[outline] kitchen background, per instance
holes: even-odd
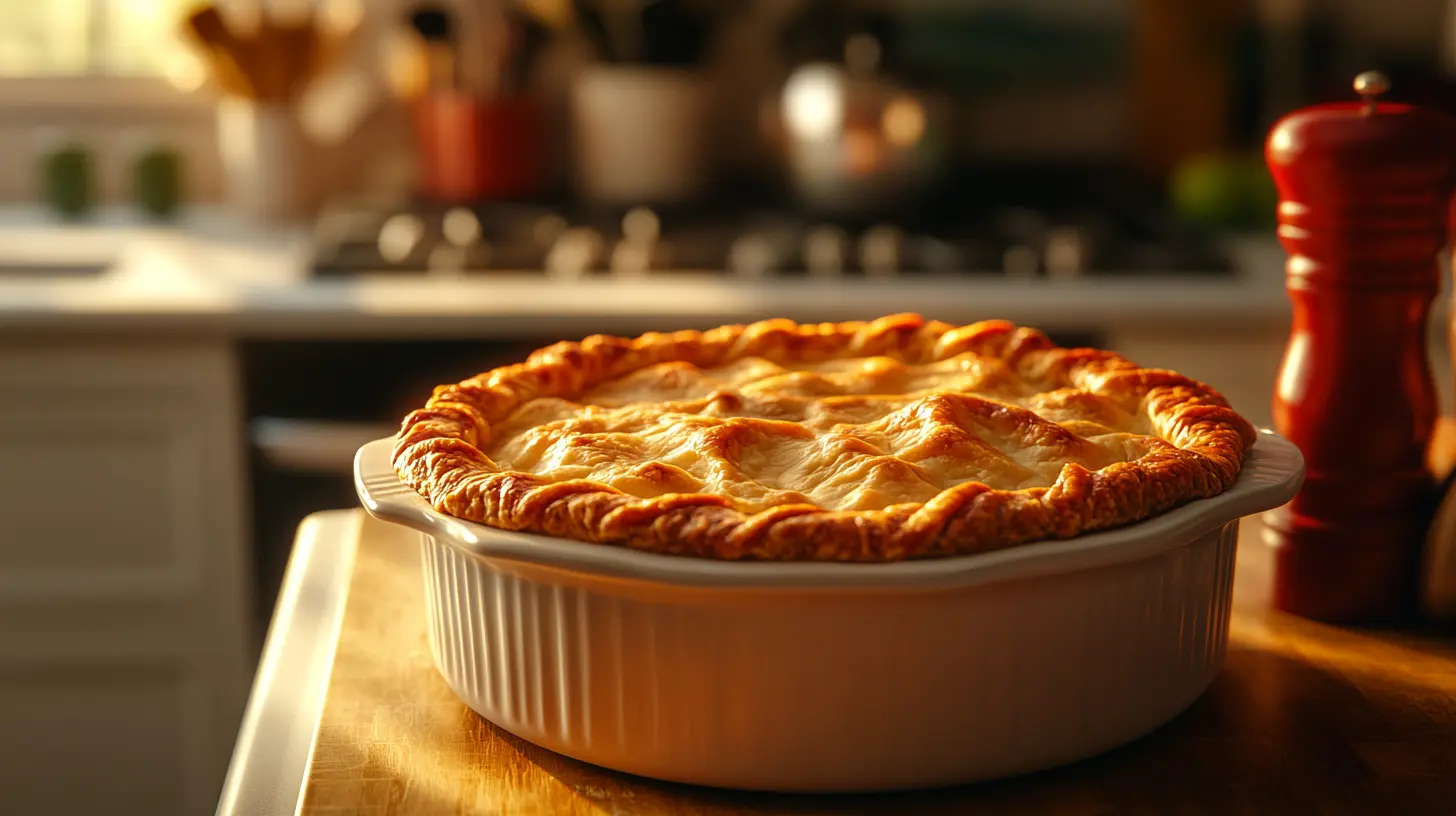
[[[359,442],[382,435],[437,382],[453,381],[561,337],[710,325],[770,316],[845,320],[910,309],[953,322],[998,316],[1040,326],[1064,342],[1098,344],[1208,380],[1263,424],[1289,320],[1261,140],[1278,114],[1315,100],[1349,98],[1349,78],[1370,67],[1386,71],[1400,100],[1456,109],[1456,8],[1441,0],[865,0],[595,0],[280,0],[207,6],[176,0],[0,0],[0,578],[0,734],[26,749],[0,759],[0,813],[200,813],[213,806],[296,524],[309,511],[353,504],[349,460]],[[1431,344],[1446,383],[1444,307],[1438,307]]]

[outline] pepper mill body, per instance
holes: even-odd
[[[1439,254],[1447,241],[1447,214],[1452,185],[1456,129],[1442,117],[1410,107],[1377,102],[1372,96],[1363,103],[1317,106],[1287,116],[1270,132],[1265,155],[1280,192],[1279,239],[1288,253],[1286,286],[1293,310],[1291,334],[1275,390],[1275,427],[1301,449],[1308,469],[1304,487],[1291,503],[1266,515],[1266,542],[1274,548],[1273,606],[1304,617],[1339,623],[1399,620],[1415,611],[1421,547],[1438,488],[1425,462],[1439,407],[1427,352],[1427,314],[1439,290]]]

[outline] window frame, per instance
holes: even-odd
[[[61,74],[0,75],[0,107],[8,119],[58,114],[87,119],[107,118],[114,114],[124,114],[129,118],[154,114],[199,113],[209,109],[215,100],[205,87],[192,91],[180,89],[163,77],[154,75],[109,73],[105,68],[103,52],[107,28],[116,9],[108,7],[108,0],[87,0],[88,12],[86,66],[83,73]]]

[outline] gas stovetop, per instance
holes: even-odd
[[[900,218],[845,220],[822,219],[776,207],[681,211],[641,207],[608,211],[543,205],[509,204],[445,207],[422,205],[334,207],[320,218],[316,231],[315,275],[322,277],[385,274],[536,274],[554,278],[633,277],[695,273],[749,278],[938,275],[1061,279],[1088,276],[1232,276],[1237,271],[1213,239],[1173,219],[1165,209],[1155,205],[1106,205],[977,204],[957,201],[957,207]]]

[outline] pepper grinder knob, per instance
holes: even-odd
[[[1366,71],[1356,76],[1353,82],[1354,91],[1365,101],[1365,107],[1362,112],[1367,115],[1376,112],[1376,104],[1379,98],[1390,90],[1390,81],[1386,75],[1378,71]]]

